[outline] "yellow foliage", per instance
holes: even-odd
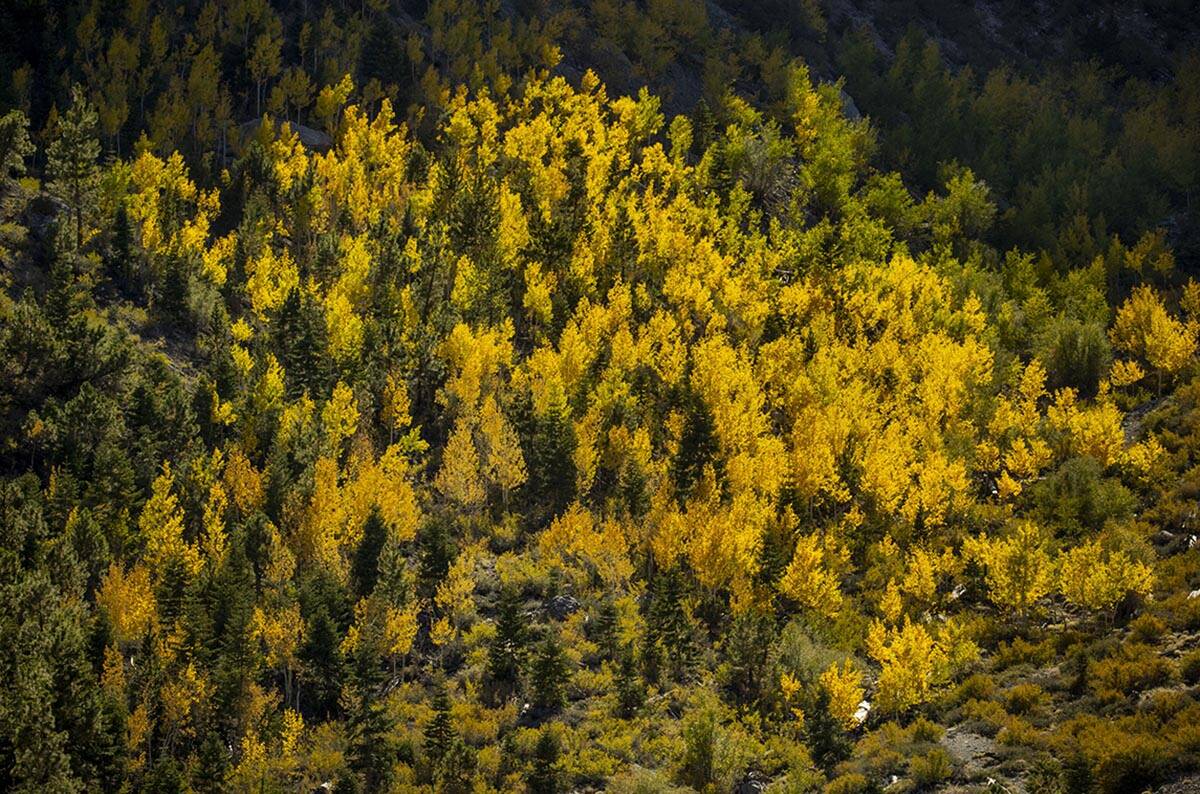
[[[511,364],[513,356],[512,341],[513,330],[510,321],[497,328],[475,331],[465,324],[457,325],[442,344],[440,352],[450,365],[453,373],[447,382],[441,400],[456,415],[474,415],[478,410],[484,397],[495,392],[501,384],[503,374]]]
[[[289,253],[285,250],[280,254],[276,254],[270,245],[266,245],[259,255],[250,259],[246,265],[247,272],[246,289],[251,306],[260,319],[266,319],[268,314],[278,309],[292,290],[299,288],[299,272]]]
[[[1154,583],[1154,573],[1145,565],[1119,550],[1107,552],[1098,541],[1088,541],[1063,553],[1060,558],[1059,581],[1062,594],[1071,603],[1096,611],[1112,610],[1129,592],[1145,597],[1151,593]]]
[[[450,566],[445,577],[438,584],[434,599],[435,604],[441,613],[456,623],[463,617],[471,613],[474,607],[473,596],[476,584],[474,577],[474,571],[479,550],[475,548],[469,548],[461,551]]]
[[[268,667],[279,670],[296,666],[296,655],[303,641],[305,624],[301,617],[299,603],[292,602],[276,609],[264,610],[261,606],[255,609],[252,622],[252,630],[255,637],[262,643],[266,650],[266,660]]]
[[[493,396],[489,395],[484,400],[480,415],[480,433],[483,444],[483,470],[488,480],[506,494],[526,481],[526,468],[518,436],[500,410]]]
[[[792,559],[779,583],[780,592],[803,606],[824,615],[835,615],[842,605],[842,595],[837,581],[824,566],[825,554],[818,535],[801,535],[798,539]]]
[[[169,464],[164,463],[160,474],[152,485],[152,495],[143,508],[138,521],[138,525],[145,547],[144,558],[150,570],[157,576],[162,575],[169,563],[181,563],[186,572],[193,574],[200,570],[201,562],[197,549],[183,539],[183,513],[173,492],[174,480]]]
[[[855,726],[854,715],[863,697],[862,676],[847,659],[840,668],[835,662],[820,675],[819,682],[829,695],[829,712],[847,728]]]
[[[1065,454],[1090,455],[1106,467],[1119,461],[1125,445],[1125,435],[1121,424],[1122,414],[1105,394],[1101,394],[1097,401],[1091,405],[1081,407],[1074,389],[1064,389],[1056,393],[1054,401],[1047,411],[1047,425],[1061,436]]]
[[[1196,335],[1193,329],[1170,315],[1159,298],[1150,287],[1142,285],[1135,290],[1117,312],[1110,334],[1113,345],[1121,351],[1144,360],[1151,368],[1174,375],[1191,360],[1196,348]]]
[[[354,433],[358,425],[359,417],[357,401],[352,390],[343,383],[339,381],[335,387],[329,400],[321,411],[321,423],[329,449],[337,449],[342,441]]]
[[[434,482],[440,493],[467,511],[478,510],[483,504],[486,496],[481,475],[479,458],[469,420],[464,417],[459,419],[443,451],[442,465]]]
[[[240,448],[235,447],[228,450],[223,480],[225,488],[232,497],[234,505],[245,515],[261,508],[265,497],[261,476]]]
[[[882,666],[877,682],[876,704],[884,714],[896,714],[930,699],[936,687],[945,682],[949,674],[948,658],[945,651],[922,625],[912,623],[907,617],[903,626],[889,629],[883,623],[874,622],[868,633],[866,647],[870,656]]]
[[[96,595],[96,602],[105,611],[112,626],[114,637],[119,643],[130,644],[138,642],[157,626],[157,608],[148,570],[140,565],[135,565],[127,574],[119,564],[114,562],[110,566]]]
[[[391,656],[405,656],[410,652],[418,630],[418,605],[414,601],[403,608],[399,608],[389,605],[385,616],[384,635],[384,647],[387,654]]]
[[[557,565],[578,565],[595,574],[609,588],[617,588],[627,584],[634,570],[629,558],[628,542],[620,526],[611,520],[598,524],[591,514],[576,503],[555,519],[538,539],[538,547],[543,558]]]
[[[1046,549],[1046,542],[1040,529],[1033,522],[1021,521],[1004,539],[968,538],[964,543],[963,554],[984,568],[989,597],[998,607],[1015,610],[1018,615],[1026,615],[1035,602],[1050,591],[1054,584],[1052,560]]]

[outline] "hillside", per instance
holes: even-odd
[[[1186,4],[1056,6],[1034,15],[1019,3],[538,2],[142,3],[8,3],[0,13],[0,493],[0,789],[17,791],[658,792],[1188,792],[1200,781],[1200,467],[1200,283],[1196,282],[1200,56]]]

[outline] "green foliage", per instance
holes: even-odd
[[[457,738],[450,713],[449,696],[444,682],[438,681],[432,703],[434,713],[424,728],[424,753],[433,768],[437,768],[446,757]]]
[[[487,667],[489,677],[497,689],[497,696],[517,691],[528,653],[528,641],[525,616],[522,612],[522,599],[518,590],[507,588],[501,593],[495,634],[488,648]],[[546,681],[548,685],[555,686],[554,681]]]
[[[532,767],[527,782],[527,790],[532,794],[555,794],[562,790],[561,773],[558,767],[560,751],[558,738],[551,723],[541,730],[534,750]]]
[[[531,667],[532,706],[545,713],[554,713],[562,708],[566,700],[565,690],[569,675],[567,664],[556,630],[552,628],[546,631],[543,639],[536,651]]]
[[[96,138],[97,114],[80,87],[72,87],[70,106],[59,121],[53,139],[47,148],[47,172],[51,180],[50,186],[54,194],[66,202],[72,214],[76,250],[81,249],[83,244],[85,215],[91,212],[99,175],[98,160],[101,146]]]

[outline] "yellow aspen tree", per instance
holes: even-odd
[[[853,666],[849,660],[845,660],[842,665],[832,664],[819,676],[819,684],[828,692],[830,713],[846,728],[855,726],[854,715],[863,697],[862,676]]]
[[[278,309],[292,290],[299,288],[299,271],[287,250],[277,255],[268,243],[259,255],[248,260],[245,287],[252,308],[260,320],[265,320],[270,313]]]
[[[1028,521],[1022,521],[1003,539],[991,539],[986,536],[966,539],[962,552],[984,569],[989,598],[999,607],[1014,610],[1018,616],[1025,617],[1039,598],[1050,592],[1054,584],[1053,564],[1046,547],[1046,540],[1038,525]]]
[[[410,413],[411,405],[407,385],[403,377],[398,373],[393,372],[388,375],[383,395],[381,417],[389,432],[389,443],[395,443],[397,434],[402,434],[408,429],[412,421]]]
[[[252,400],[256,414],[260,416],[267,415],[284,407],[284,400],[285,392],[283,368],[273,354],[268,354],[263,371],[258,381],[255,385]],[[242,438],[242,443],[252,450],[252,435],[249,439],[245,433]]]
[[[193,574],[200,569],[200,556],[196,549],[185,541],[183,534],[183,513],[173,492],[174,480],[169,464],[164,463],[161,474],[153,481],[151,498],[147,501],[139,517],[138,525],[145,547],[144,557],[152,574],[160,576],[166,565],[172,562],[182,563],[188,572]]]
[[[391,663],[394,673],[398,659],[406,658],[410,653],[418,631],[419,605],[414,601],[403,607],[387,606],[383,632],[383,645],[385,652]]]
[[[470,422],[465,418],[459,418],[443,452],[442,464],[435,479],[435,485],[441,494],[464,509],[472,512],[482,507],[485,497],[479,459]]]
[[[326,456],[317,460],[315,465],[313,490],[297,541],[298,555],[307,562],[324,567],[343,580],[347,574],[347,566],[342,556],[340,543],[346,520],[346,507],[342,490],[339,485],[339,471],[336,461]]]
[[[936,598],[939,573],[939,561],[925,549],[919,547],[912,550],[907,557],[904,574],[899,584],[900,591],[914,604],[922,608],[927,609],[933,606]]]
[[[1106,551],[1098,541],[1088,541],[1063,553],[1060,558],[1059,585],[1063,595],[1070,603],[1098,612],[1110,612],[1129,592],[1145,597],[1151,593],[1154,583],[1154,575],[1149,567],[1120,550]]]
[[[474,610],[473,594],[476,586],[474,571],[479,551],[476,547],[461,550],[451,565],[445,577],[438,585],[433,602],[442,616],[446,616],[455,626]]]
[[[484,401],[480,414],[480,433],[483,443],[483,470],[489,482],[500,490],[505,504],[509,493],[526,481],[526,468],[518,436],[500,410],[494,397],[489,395]]]
[[[160,692],[161,701],[160,728],[169,735],[176,732],[190,731],[188,724],[198,706],[209,701],[213,689],[202,674],[197,672],[194,661],[189,661],[168,677]]]
[[[285,702],[292,702],[294,675],[298,667],[297,655],[304,638],[304,622],[301,617],[299,602],[292,601],[270,608],[256,607],[252,619],[252,635],[260,642],[265,650],[265,660],[268,667],[283,673]]]
[[[805,607],[823,615],[833,616],[841,609],[842,596],[837,579],[825,568],[825,554],[819,538],[815,533],[798,537],[792,559],[779,582],[779,590],[783,595]]]
[[[135,565],[128,573],[115,561],[110,566],[96,595],[96,602],[106,613],[112,626],[114,638],[117,642],[127,646],[138,642],[154,629],[157,624],[157,608],[149,573],[143,565]]]
[[[805,715],[801,706],[797,704],[798,696],[803,687],[802,683],[789,672],[785,671],[780,674],[780,689],[784,702],[790,709],[792,715],[801,729],[804,725]]]
[[[930,699],[936,687],[945,681],[949,672],[946,653],[924,627],[906,618],[902,626],[890,629],[878,622],[873,624],[868,633],[866,645],[868,653],[882,667],[877,682],[876,704],[884,714],[898,714],[913,706],[923,703]]]
[[[1161,391],[1162,375],[1174,376],[1194,357],[1196,346],[1196,334],[1193,328],[1172,316],[1163,305],[1158,295],[1149,286],[1143,285],[1135,290],[1117,312],[1109,335],[1115,349],[1142,360],[1159,374],[1159,387]]]
[[[352,435],[357,428],[359,419],[358,404],[353,392],[347,385],[339,381],[336,385],[330,398],[321,411],[321,423],[327,448],[335,451],[339,449],[342,441]]]
[[[586,572],[588,578],[594,574],[609,587],[619,587],[627,583],[634,571],[628,556],[628,542],[622,528],[614,521],[605,521],[600,526],[590,512],[575,502],[553,522],[538,538],[538,549],[544,561],[567,569],[573,566]]]
[[[241,449],[235,446],[227,452],[225,468],[223,479],[225,489],[232,499],[233,503],[242,515],[247,515],[261,508],[265,497],[261,475],[254,467]]]

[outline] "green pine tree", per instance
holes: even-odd
[[[380,555],[387,540],[387,527],[377,508],[373,508],[364,524],[363,535],[355,552],[352,562],[351,577],[356,595],[360,598],[369,596],[375,588],[379,575]]]
[[[498,698],[517,692],[527,653],[526,620],[521,608],[522,604],[519,592],[507,587],[501,594],[495,634],[489,647],[488,658],[488,674]]]
[[[331,371],[328,349],[328,329],[321,308],[307,290],[292,288],[279,308],[275,337],[281,353],[280,361],[286,374],[288,396],[295,398],[306,392],[315,400],[325,395],[330,385]]]
[[[436,685],[433,703],[434,715],[424,728],[424,752],[431,768],[436,769],[447,753],[457,736],[451,717],[449,695],[444,681],[439,680]]]
[[[615,657],[617,649],[617,632],[619,616],[615,602],[611,597],[606,595],[601,602],[595,619],[592,623],[591,635],[604,656],[611,659]]]
[[[553,713],[559,711],[565,703],[565,685],[569,675],[567,664],[556,629],[549,628],[539,646],[533,662],[531,674],[533,695],[533,706],[538,710],[545,713]]]
[[[390,739],[394,725],[382,693],[383,676],[379,655],[370,642],[361,641],[354,655],[352,667],[353,672],[350,693],[351,708],[347,721],[350,737],[348,760],[350,769],[366,792],[388,790],[397,753]]]
[[[76,250],[82,249],[85,216],[92,210],[99,172],[97,163],[100,153],[100,144],[96,134],[98,119],[97,113],[80,86],[72,87],[70,108],[59,120],[54,136],[47,149],[47,172],[50,179],[50,190],[67,204],[73,218]]]
[[[559,392],[544,412],[533,419],[533,433],[528,463],[528,487],[531,501],[529,509],[535,525],[546,523],[562,512],[575,498],[575,468],[573,460],[575,445],[574,431],[565,397]]]
[[[534,750],[533,764],[527,779],[527,790],[529,794],[556,794],[562,790],[562,774],[559,766],[560,750],[559,741],[553,725],[546,725],[541,731]]]
[[[645,703],[645,685],[639,674],[632,646],[624,650],[618,663],[615,684],[617,699],[617,711],[620,716],[628,718],[637,713]]]

